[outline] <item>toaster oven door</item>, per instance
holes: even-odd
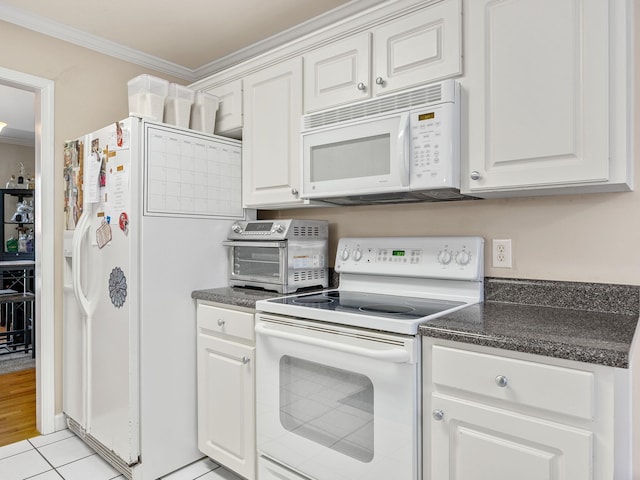
[[[286,285],[287,273],[287,241],[228,241],[223,244],[229,248],[230,268],[230,285],[235,286],[252,286],[268,288],[269,285],[278,286]]]

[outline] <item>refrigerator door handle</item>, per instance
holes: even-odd
[[[85,317],[88,317],[90,313],[90,304],[82,289],[81,277],[82,247],[83,240],[88,234],[91,225],[89,212],[85,212],[81,217],[73,235],[72,248],[72,283],[74,294]]]

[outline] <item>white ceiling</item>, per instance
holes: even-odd
[[[59,0],[53,1],[31,0],[0,0],[0,19],[70,42],[185,79],[189,83],[209,75],[233,63],[256,54],[381,2],[383,0],[185,0],[175,3],[152,0]],[[10,124],[0,134],[0,142],[15,138],[18,144],[25,135],[33,137],[33,94],[0,85],[0,120]]]

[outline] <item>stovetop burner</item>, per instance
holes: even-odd
[[[463,302],[376,294],[358,292],[333,290],[272,299],[268,302],[286,305],[293,305],[303,308],[318,309],[403,320],[412,320],[429,316],[463,305]]]
[[[411,307],[394,305],[368,305],[359,307],[359,310],[365,312],[385,313],[394,314],[406,314],[414,312],[415,308]]]
[[[310,297],[302,297],[293,299],[292,303],[301,305],[316,304],[331,303],[335,300],[330,299],[332,298],[317,296]]]

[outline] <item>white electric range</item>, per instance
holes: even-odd
[[[421,343],[417,331],[421,323],[482,301],[484,285],[484,241],[481,237],[459,236],[455,237],[394,237],[344,238],[339,241],[335,269],[340,275],[339,289],[294,295],[257,302],[256,335],[257,426],[260,480],[341,480],[401,478],[405,480],[421,479],[420,412]]]

